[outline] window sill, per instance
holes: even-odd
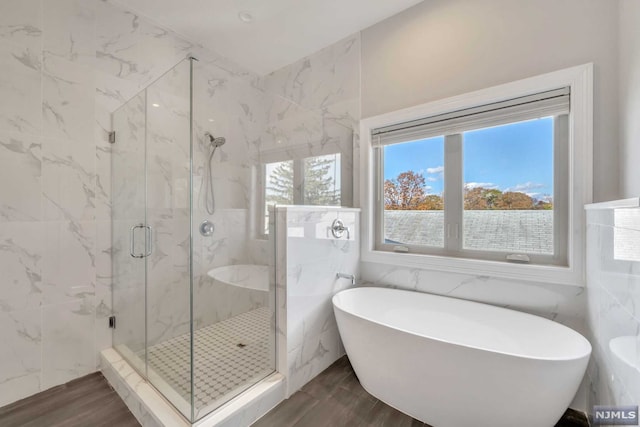
[[[474,275],[475,276],[487,276],[511,279],[522,281],[523,280],[580,287],[584,287],[584,282],[581,272],[569,267],[523,264],[441,256],[420,254],[398,253],[370,250],[362,250],[362,261],[396,266]]]

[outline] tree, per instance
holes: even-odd
[[[404,210],[417,209],[420,204],[424,199],[426,195],[425,188],[425,179],[422,174],[411,171],[399,173],[397,178],[390,180],[386,180],[384,186],[385,208],[392,210]]]
[[[339,188],[336,188],[336,184],[334,178],[330,173],[332,166],[336,168],[337,164],[334,158],[330,157],[319,156],[310,158],[305,160],[304,181],[304,204],[309,205],[339,205],[341,196]]]
[[[269,204],[292,204],[294,199],[293,194],[294,187],[293,184],[293,177],[294,173],[293,168],[293,161],[288,161],[284,162],[281,162],[269,176],[269,182],[266,188],[266,202]]]
[[[529,210],[534,209],[534,201],[531,197],[524,193],[518,192],[504,192],[501,196],[497,201],[496,205],[496,209],[509,210]]]
[[[481,187],[476,187],[474,188],[466,188],[464,194],[464,209],[469,210],[480,210],[495,209],[499,199],[502,195],[501,191],[497,189],[488,189]]]
[[[340,188],[336,188],[335,178],[330,174],[332,166],[337,164],[333,158],[322,156],[306,159],[304,162],[304,204],[311,205],[339,205],[341,198]],[[267,204],[294,204],[294,161],[286,161],[278,164],[278,165],[269,176],[269,181],[266,187],[266,200]]]
[[[444,210],[444,202],[441,196],[433,194],[429,195],[425,196],[423,200],[419,203],[418,209],[423,210]]]
[[[519,192],[503,192],[497,189],[488,189],[480,187],[465,189],[464,196],[464,210],[553,210],[553,203],[549,201],[537,201],[525,193]]]

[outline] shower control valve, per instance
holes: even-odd
[[[207,237],[213,235],[215,228],[213,223],[207,220],[206,220],[201,223],[201,224],[199,228],[201,235]]]
[[[345,227],[343,221],[339,219],[335,219],[332,224],[331,229],[331,231],[334,237],[338,239],[342,237],[346,231],[347,239],[348,241],[350,238],[350,231],[349,227]]]

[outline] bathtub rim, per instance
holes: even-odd
[[[332,304],[335,310],[339,310],[345,314],[350,315],[386,328],[393,329],[406,334],[439,342],[445,344],[457,346],[480,351],[493,353],[516,358],[535,361],[550,361],[563,362],[576,361],[585,358],[589,358],[593,350],[591,343],[580,333],[567,326],[546,318],[532,314],[512,309],[475,301],[429,293],[403,289],[367,286],[347,289],[341,291],[335,294],[332,298]],[[351,312],[338,305],[339,295],[344,294],[356,293],[367,289],[372,290],[383,290],[383,292],[396,292],[422,294],[432,297],[451,299],[465,303],[479,304],[501,312],[508,312],[519,316],[532,317],[541,322],[551,322],[554,326],[568,330],[567,332],[586,345],[587,351],[576,356],[566,357],[533,356],[488,348],[456,342],[434,337],[404,328],[393,326],[372,318]]]

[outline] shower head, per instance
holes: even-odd
[[[221,146],[225,144],[226,140],[224,137],[215,137],[207,131],[204,136],[208,138],[211,145],[216,148]]]

